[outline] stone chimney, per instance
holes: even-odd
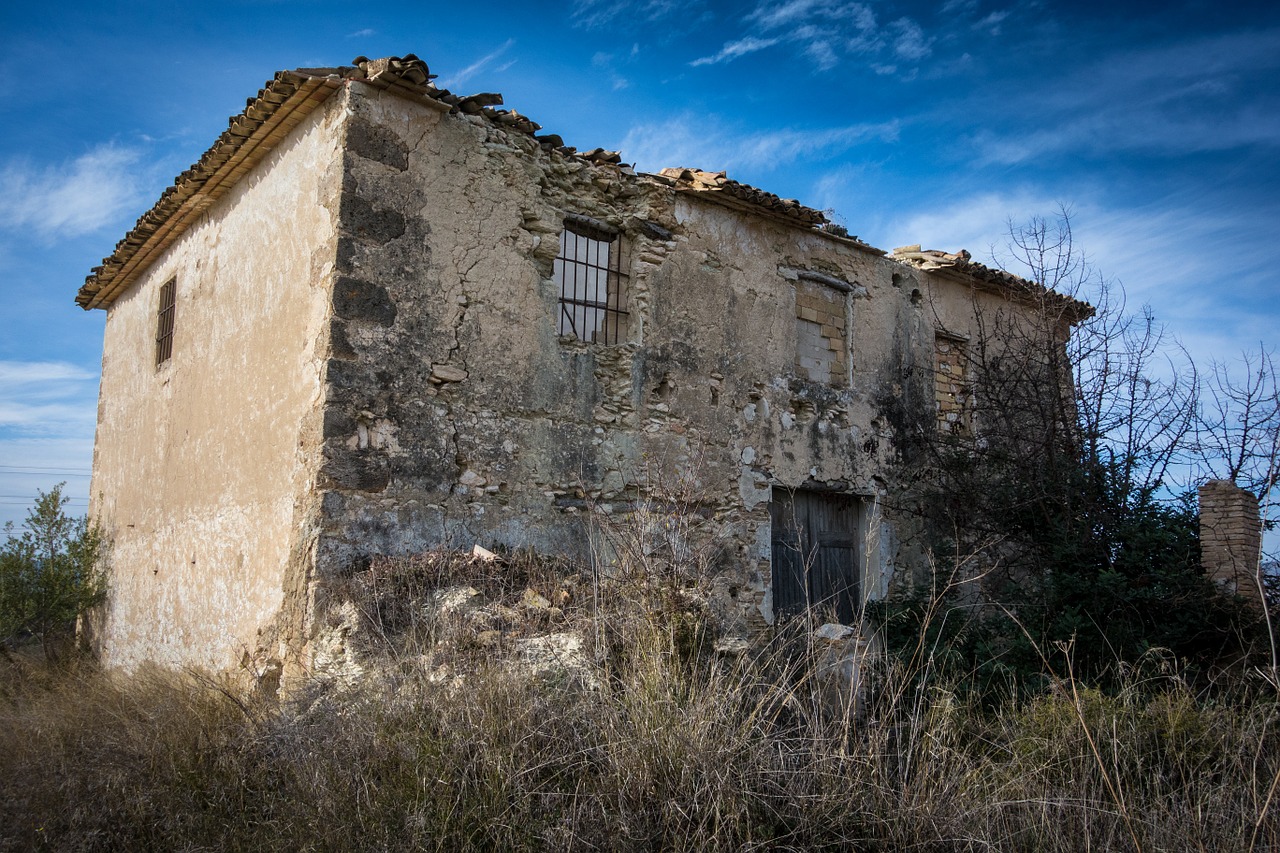
[[[1210,480],[1198,488],[1202,565],[1207,575],[1226,591],[1240,594],[1251,601],[1257,598],[1256,578],[1260,556],[1262,527],[1258,499],[1229,480]]]

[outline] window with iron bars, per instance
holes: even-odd
[[[155,341],[155,361],[157,368],[169,360],[172,354],[176,307],[176,279],[172,279],[161,287],[157,315],[157,323]]]
[[[625,333],[625,265],[623,257],[623,239],[605,224],[573,214],[566,219],[558,254],[554,262],[554,276],[559,286],[557,331],[561,335],[571,335],[582,341],[605,344],[615,344],[623,340]]]

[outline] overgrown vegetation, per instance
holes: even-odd
[[[78,616],[104,599],[106,586],[101,564],[104,544],[100,530],[85,519],[67,516],[65,509],[68,500],[62,494],[62,485],[57,485],[47,493],[41,492],[21,529],[17,529],[10,523],[5,526],[6,543],[0,547],[0,650],[8,654],[11,649],[30,639],[39,642],[47,659],[51,660],[65,654],[73,639]]]
[[[1158,648],[1168,651],[1193,672],[1252,663],[1260,666],[1277,688],[1274,648],[1259,588],[1225,595],[1201,569],[1194,484],[1211,473],[1233,479],[1272,507],[1280,449],[1280,395],[1270,357],[1265,350],[1246,358],[1243,384],[1219,364],[1203,378],[1148,314],[1127,313],[1122,293],[1092,270],[1075,247],[1066,213],[1054,221],[1039,220],[1013,231],[1006,264],[1054,290],[1032,296],[1034,311],[1009,311],[975,302],[982,331],[958,352],[971,390],[962,427],[923,444],[915,456],[921,502],[931,530],[947,533],[932,544],[937,563],[928,582],[901,591],[880,612],[892,647],[909,656],[921,636],[951,676],[969,678],[980,689],[1013,686],[1033,694],[1066,668],[1069,646],[1074,670],[1091,684],[1118,690],[1124,682],[1123,666]],[[1093,303],[1094,312],[1083,315],[1077,297]]]
[[[1280,844],[1275,787],[1280,775],[1280,711],[1241,683],[1227,700],[1196,692],[1168,657],[1149,656],[1125,671],[1118,690],[1102,693],[1065,675],[1034,699],[983,709],[921,659],[924,677],[895,662],[877,673],[861,717],[848,713],[810,663],[818,650],[774,647],[751,653],[716,653],[714,642],[688,642],[690,634],[714,639],[696,587],[677,573],[605,575],[516,559],[502,567],[453,555],[437,554],[377,565],[353,586],[381,673],[348,687],[314,685],[282,703],[245,700],[229,685],[193,674],[142,671],[127,679],[65,670],[0,679],[0,849],[453,850],[740,850],[744,849],[981,850],[1260,850]],[[548,630],[577,633],[589,640],[578,677],[523,666],[519,638]],[[489,612],[438,609],[458,588],[480,591]],[[528,588],[559,604],[520,605]],[[482,649],[466,641],[497,630],[500,640]],[[436,609],[406,608],[404,602],[435,602]]]

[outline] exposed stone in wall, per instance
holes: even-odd
[[[813,381],[839,385],[846,385],[847,346],[845,334],[846,320],[845,293],[810,281],[799,280],[795,283],[796,301],[796,364],[797,372]]]
[[[1262,527],[1257,498],[1228,480],[1210,480],[1198,488],[1200,522],[1201,560],[1206,574],[1226,590],[1240,594],[1248,600],[1257,600],[1256,578],[1259,567]]]
[[[935,335],[935,369],[934,374],[938,429],[945,434],[964,435],[971,431],[972,406],[970,398],[972,390],[969,374],[968,355],[965,342],[960,338],[940,332]]]

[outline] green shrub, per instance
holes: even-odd
[[[83,518],[72,518],[64,512],[67,502],[60,484],[47,493],[40,493],[19,533],[10,521],[5,528],[7,540],[0,550],[0,649],[8,649],[29,639],[38,640],[48,658],[56,657],[74,634],[76,620],[81,613],[101,603],[105,596],[106,584],[101,565],[105,544],[100,529]]]

